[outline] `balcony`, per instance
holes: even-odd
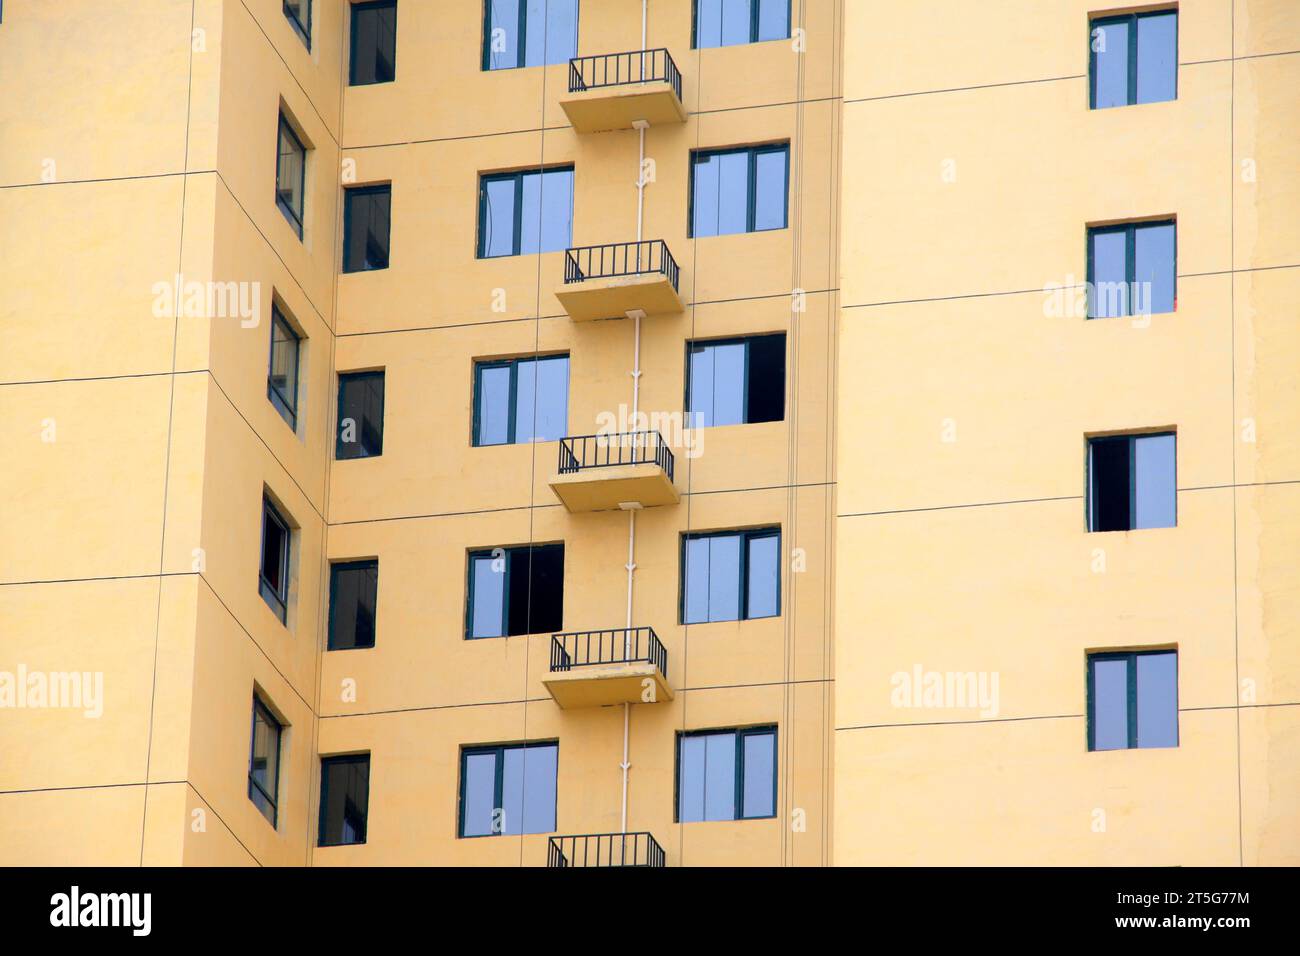
[[[631,833],[597,834],[566,836],[554,836],[549,839],[547,867],[666,867],[665,852],[649,832]]]
[[[565,437],[559,441],[558,474],[551,479],[550,486],[570,514],[612,510],[631,510],[678,503],[680,496],[674,484],[674,455],[657,431],[634,432]]]
[[[685,122],[686,114],[682,101],[682,76],[666,48],[573,58],[569,62],[569,94],[560,102],[573,128],[579,133],[631,129],[640,121],[652,125]]]
[[[666,679],[667,652],[651,627],[641,627],[555,634],[552,639],[549,676],[544,683],[559,707],[566,709],[634,703],[657,703],[671,700],[674,695]]]
[[[564,284],[555,294],[572,320],[579,321],[681,312],[683,305],[678,293],[679,267],[663,240],[648,240],[566,249]]]

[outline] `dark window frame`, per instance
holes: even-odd
[[[1165,527],[1177,527],[1178,515],[1177,457],[1178,451],[1178,433],[1176,429],[1163,429],[1155,431],[1088,436],[1086,440],[1086,527],[1089,534],[1113,533],[1097,530],[1095,526],[1098,518],[1098,510],[1095,498],[1098,492],[1097,484],[1094,477],[1093,450],[1095,444],[1121,441],[1129,443],[1129,503],[1130,527],[1126,529],[1114,529],[1123,532],[1159,529],[1135,527],[1137,510],[1137,463],[1136,444],[1139,439],[1162,437],[1172,437],[1175,443],[1174,454],[1174,525]]]
[[[745,354],[743,380],[742,386],[745,421],[737,424],[762,424],[785,421],[788,383],[788,360],[789,334],[784,331],[773,332],[713,339],[688,339],[686,343],[686,356],[684,410],[687,417],[687,427],[691,427],[691,359],[694,349],[741,344],[745,345]],[[749,422],[750,367],[751,345],[754,339],[779,336],[784,339],[782,389],[782,417],[761,422]],[[724,426],[704,426],[708,427],[726,427]]]
[[[386,369],[355,370],[337,372],[338,384],[336,401],[335,460],[361,460],[379,457],[383,455],[385,409],[386,405]],[[342,418],[344,403],[344,390],[346,382],[376,377],[384,382],[384,387],[380,396],[377,428],[379,449],[372,453],[365,453],[360,438],[363,427],[363,421],[356,421],[358,440],[354,443],[362,452],[357,454],[345,454],[345,449],[349,446],[342,441]]]
[[[691,151],[688,205],[688,238],[710,238],[733,235],[747,235],[762,232],[775,232],[790,228],[789,213],[790,200],[791,148],[790,140],[749,146],[701,149]],[[697,166],[713,157],[747,153],[747,193],[746,228],[743,232],[710,234],[705,236],[696,237],[694,219],[696,198]],[[783,194],[783,220],[781,226],[762,229],[755,228],[757,215],[757,177],[758,155],[784,153],[786,158]]]
[[[283,12],[296,32],[304,42],[307,50],[311,50],[312,40],[311,36],[312,20],[312,9],[314,0],[303,0],[302,4],[305,9],[306,17],[306,23],[302,22],[295,10],[290,6],[288,0],[283,0],[282,4]]]
[[[321,783],[317,841],[317,847],[353,846],[366,844],[369,830],[369,801],[371,777],[371,752],[320,756]],[[328,796],[328,785],[329,777],[325,770],[326,765],[351,764],[362,764],[366,764],[366,806],[363,813],[364,817],[362,839],[348,842],[326,842],[324,838],[327,820]]]
[[[392,181],[388,182],[344,187],[344,219],[342,239],[341,273],[348,274],[382,271],[391,267],[392,237]],[[388,234],[385,241],[385,249],[384,264],[372,267],[368,266],[359,267],[349,259],[351,245],[349,241],[353,224],[352,196],[368,196],[386,194],[389,198]]]
[[[530,65],[525,62],[527,50],[527,0],[518,0],[518,22],[516,38],[516,63],[511,66],[491,66],[491,0],[483,0],[483,11],[482,53],[480,64],[481,72],[496,72],[504,70],[532,68],[540,66],[557,65],[544,63]],[[581,0],[574,0],[575,5],[574,40],[574,51],[577,56],[578,37],[580,33],[581,11]],[[547,30],[546,17],[543,13],[543,31]]]
[[[504,784],[505,752],[511,750],[524,750],[536,748],[553,747],[556,752],[556,775],[557,779],[555,808],[556,828],[558,824],[559,789],[558,785],[559,769],[559,739],[548,739],[509,744],[489,745],[462,745],[459,766],[457,833],[457,839],[476,839],[510,835],[517,836],[529,834],[508,834],[504,831],[467,835],[465,829],[467,768],[468,758],[476,755],[493,754],[495,758],[493,806],[494,811],[503,809],[504,799]],[[544,832],[557,832],[553,830]]]
[[[467,551],[466,572],[466,595],[464,633],[464,640],[494,640],[525,636],[534,633],[553,633],[548,631],[509,633],[511,579],[514,554],[528,552],[531,569],[532,554],[543,549],[558,548],[562,559],[565,553],[564,541],[551,541],[512,546],[501,546],[494,548],[478,548]],[[475,587],[474,562],[478,559],[492,559],[497,550],[502,551],[504,560],[502,606],[501,610],[502,634],[479,636],[473,634]],[[561,607],[563,602],[563,572],[561,578]],[[562,626],[553,631],[563,631]]]
[[[374,558],[332,562],[329,566],[330,575],[329,588],[329,607],[327,623],[327,652],[373,649],[377,644],[378,581],[379,561]],[[374,633],[370,644],[354,644],[350,646],[334,646],[334,638],[335,614],[337,607],[337,576],[339,571],[362,571],[374,569],[375,585],[374,608]]]
[[[278,792],[282,757],[284,725],[278,720],[258,694],[254,691],[251,724],[250,755],[248,775],[249,798],[251,802],[254,788],[271,806],[271,816],[268,821],[274,829],[278,829]],[[272,782],[272,793],[268,794],[261,784],[256,781],[253,772],[253,762],[256,756],[256,739],[257,721],[259,713],[267,724],[275,729],[275,778]],[[265,813],[258,807],[259,812],[265,819]]]
[[[268,398],[292,430],[297,433],[298,395],[300,381],[302,336],[293,327],[276,302],[272,303],[270,358],[268,365],[267,386]],[[273,373],[274,369],[275,335],[277,323],[294,343],[293,354],[293,366],[292,395],[285,395],[274,383]]]
[[[1089,110],[1097,110],[1097,52],[1094,48],[1095,42],[1095,31],[1100,27],[1125,22],[1129,24],[1127,58],[1127,106],[1144,105],[1137,100],[1138,58],[1138,20],[1172,14],[1175,18],[1174,35],[1174,94],[1171,100],[1147,101],[1152,103],[1177,101],[1179,90],[1179,68],[1178,53],[1181,22],[1179,6],[1176,4],[1165,8],[1118,15],[1103,15],[1090,18],[1088,33],[1089,63]]]
[[[716,823],[749,820],[774,819],[779,815],[779,769],[778,724],[763,724],[748,727],[716,728],[686,731],[677,730],[675,746],[674,805],[674,823]],[[734,768],[735,776],[735,787],[733,807],[735,814],[730,820],[719,820],[681,821],[681,797],[682,745],[684,740],[691,737],[716,735],[731,733],[735,739],[736,752]],[[769,735],[773,738],[772,813],[760,816],[747,816],[744,812],[744,738],[751,736]]]
[[[722,537],[739,537],[741,542],[739,550],[739,584],[738,617],[734,621],[763,620],[781,617],[783,612],[782,573],[782,529],[780,525],[753,528],[681,533],[679,548],[679,592],[678,623],[684,626],[695,626],[727,622],[733,620],[686,622],[687,570],[687,543],[692,540]],[[777,537],[777,556],[776,609],[774,614],[755,617],[749,617],[749,541],[767,537]]]
[[[534,444],[534,442],[518,442],[517,436],[518,374],[520,364],[527,362],[539,363],[543,361],[558,359],[570,360],[570,352],[520,356],[512,358],[475,361],[473,381],[471,447],[501,447],[518,444]],[[508,403],[507,441],[498,443],[482,443],[481,438],[481,418],[482,372],[507,367],[510,372]],[[566,379],[566,412],[568,393]]]
[[[1134,298],[1134,288],[1137,282],[1136,264],[1137,242],[1137,232],[1143,228],[1173,227],[1173,258],[1172,267],[1174,312],[1176,312],[1178,289],[1178,238],[1177,217],[1136,220],[1087,227],[1086,242],[1087,319],[1123,318],[1138,315],[1133,310]],[[1126,311],[1123,315],[1101,316],[1096,314],[1096,286],[1094,236],[1125,233],[1125,261]]]
[[[304,235],[306,193],[305,184],[308,149],[281,107],[279,114],[276,143],[276,204],[301,241]],[[280,179],[280,165],[282,157],[280,146],[283,135],[286,131],[302,157],[298,186],[303,206],[301,211],[295,210],[283,198],[279,187]]]
[[[792,31],[792,5],[790,0],[785,0],[786,23],[784,36],[762,40],[758,38],[761,19],[761,6],[762,0],[752,0],[750,14],[750,31],[748,44],[730,44],[736,46],[748,45],[763,42],[777,42],[790,39]],[[699,31],[699,0],[692,0],[692,18],[691,49],[720,49],[725,47],[699,47],[698,43]]]
[[[1124,651],[1103,651],[1086,654],[1087,676],[1087,744],[1089,752],[1105,752],[1122,749],[1174,749],[1162,747],[1143,748],[1138,745],[1137,697],[1137,661],[1138,657],[1173,654],[1175,661],[1174,699],[1176,747],[1181,744],[1181,730],[1179,718],[1179,695],[1178,678],[1180,667],[1178,647]],[[1095,732],[1096,699],[1094,662],[1121,660],[1127,661],[1127,713],[1126,717],[1128,737],[1126,748],[1096,749]]]
[[[263,599],[283,624],[287,626],[287,606],[289,590],[289,570],[292,546],[292,526],[269,496],[264,490],[262,514],[262,532],[259,542],[259,590]],[[281,589],[277,590],[266,577],[263,560],[265,556],[265,524],[269,519],[282,530],[284,543],[279,556]]]
[[[479,174],[478,219],[478,235],[476,245],[476,259],[500,259],[520,256],[545,254],[544,251],[522,253],[523,209],[524,192],[523,183],[526,177],[568,172],[573,176],[570,192],[570,232],[569,243],[572,244],[572,215],[576,190],[576,168],[573,163],[534,167],[516,171]],[[488,222],[487,213],[488,183],[514,181],[514,193],[511,252],[492,255],[487,255],[488,235],[486,227]],[[540,184],[539,195],[545,189],[544,181]]]
[[[349,42],[348,87],[378,85],[396,82],[396,43],[397,21],[396,14],[398,6],[397,0],[364,0],[364,2],[352,2],[349,14]],[[357,51],[356,46],[358,33],[356,25],[359,12],[384,8],[392,8],[395,14],[393,31],[394,35],[393,76],[392,80],[375,80],[362,83],[356,80]]]

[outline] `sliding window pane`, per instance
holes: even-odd
[[[747,618],[775,617],[779,612],[779,535],[748,538]]]
[[[1127,749],[1128,745],[1128,662],[1126,658],[1093,660],[1093,750]]]
[[[1175,226],[1172,222],[1148,225],[1138,225],[1135,229],[1135,287],[1132,294],[1133,312],[1139,314],[1173,313],[1175,300]]]
[[[1127,230],[1107,230],[1094,230],[1091,236],[1091,248],[1092,267],[1089,316],[1099,318],[1129,315],[1127,265]]]
[[[787,171],[789,154],[786,148],[774,151],[758,152],[755,157],[755,213],[754,230],[759,231],[786,228]]]
[[[489,555],[476,556],[471,559],[471,567],[473,594],[470,637],[477,638],[504,636],[505,584],[506,575],[503,570],[494,570],[494,561],[504,562],[504,557],[496,559]]]
[[[775,816],[775,733],[750,733],[742,736],[744,777],[743,782],[742,815],[745,819]]]
[[[495,804],[495,786],[497,755],[493,753],[466,753],[464,760],[463,779],[462,835],[467,837],[491,835],[493,831]]]
[[[1177,57],[1177,11],[1159,15],[1139,16],[1137,20],[1137,103],[1152,103],[1176,99]]]
[[[1177,679],[1177,653],[1172,651],[1166,653],[1148,653],[1136,655],[1137,685],[1137,747],[1174,747],[1178,746]]]
[[[1093,24],[1092,39],[1095,60],[1093,81],[1094,109],[1129,105],[1129,41],[1130,21],[1126,21]]]
[[[1132,526],[1137,529],[1171,527],[1176,526],[1176,438],[1173,434],[1138,436],[1134,441],[1135,466],[1134,489],[1136,519]]]

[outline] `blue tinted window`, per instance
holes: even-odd
[[[691,197],[692,209],[692,235],[700,237],[786,228],[787,222],[787,206],[789,145],[778,145],[728,150],[696,152],[693,156]]]
[[[691,428],[745,423],[745,346],[743,342],[725,342],[721,343],[697,343],[690,346],[689,360],[690,368],[688,410]]]
[[[779,538],[775,534],[748,538],[747,573],[747,617],[756,618],[775,616],[778,612],[779,578]]]
[[[492,70],[565,63],[577,54],[578,14],[579,0],[487,0],[482,69]]]
[[[775,733],[750,733],[742,736],[743,777],[742,802],[742,816],[746,818],[769,817],[775,815],[775,770],[776,764]]]
[[[1134,495],[1135,501],[1135,528],[1141,529],[1176,526],[1176,440],[1173,434],[1138,436],[1134,441],[1135,465]]]
[[[1137,21],[1137,80],[1136,103],[1149,103],[1176,99],[1177,55],[1177,12],[1166,12],[1139,17]]]
[[[1175,747],[1178,743],[1177,651],[1149,651],[1095,654],[1088,658],[1089,692],[1088,710],[1089,724],[1089,749],[1095,751],[1136,748]]]
[[[1136,656],[1136,691],[1137,747],[1174,747],[1178,745],[1177,682],[1177,654],[1173,652],[1141,654]]]
[[[1148,435],[1108,436],[1089,439],[1088,512],[1089,530],[1095,532],[1122,531],[1176,526],[1176,436],[1170,433]]]
[[[785,333],[775,333],[734,340],[716,340],[688,343],[688,366],[686,407],[689,428],[780,421],[784,418],[786,341]]]
[[[1176,98],[1177,76],[1177,11],[1158,11],[1094,20],[1091,25],[1091,106],[1096,109],[1172,100]]]
[[[1134,229],[1134,282],[1132,294],[1133,312],[1137,314],[1156,314],[1173,312],[1175,304],[1175,227],[1172,222],[1137,225]]]
[[[544,744],[465,748],[462,752],[461,782],[460,837],[552,832],[555,828],[558,763],[558,744]]]
[[[561,355],[476,363],[475,418],[473,444],[479,446],[559,440],[567,434],[569,362],[568,355]]]
[[[1118,21],[1094,22],[1092,33],[1093,67],[1093,108],[1104,108],[1129,105],[1129,41],[1130,21],[1125,19]]]
[[[569,247],[572,239],[573,168],[563,168],[481,176],[479,226],[479,257],[484,258],[561,251]]]
[[[552,832],[555,828],[558,747],[554,745],[505,748],[503,756],[503,832],[507,834]]]
[[[684,537],[682,557],[682,621],[687,624],[737,620],[773,616],[780,614],[780,534],[776,529],[760,529],[752,531],[695,534]]]
[[[475,639],[546,633],[561,630],[563,621],[564,543],[553,543],[501,548],[471,552],[468,557],[467,577],[466,639]]]
[[[1124,749],[1128,747],[1128,665],[1126,659],[1099,659],[1092,662],[1093,700],[1093,750]]]
[[[685,605],[688,614],[683,623],[740,620],[740,535],[714,535],[686,539],[685,566],[685,580],[686,584]]]
[[[682,734],[679,738],[677,777],[677,818],[679,822],[716,821],[775,816],[775,792],[776,770],[775,729],[768,727]]]
[[[1091,228],[1088,235],[1089,318],[1174,312],[1176,303],[1176,224],[1172,221],[1153,221]]]
[[[462,802],[463,806],[462,837],[491,835],[494,829],[495,805],[496,753],[467,753],[464,760],[462,783]]]
[[[491,554],[471,557],[471,587],[470,638],[500,637],[505,635],[505,605],[506,563],[504,557],[494,558]]]
[[[1094,230],[1091,237],[1092,272],[1090,294],[1090,316],[1099,318],[1129,315],[1127,267],[1127,231],[1122,230]]]
[[[790,0],[695,0],[694,45],[697,49],[736,45],[786,38],[790,37]]]

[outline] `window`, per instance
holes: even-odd
[[[572,166],[513,173],[482,175],[480,182],[479,240],[479,259],[566,250],[571,245],[574,171]]]
[[[311,26],[312,0],[283,0],[283,12],[290,23],[305,43],[309,51],[311,47]]]
[[[336,440],[336,460],[376,457],[382,455],[385,372],[381,371],[339,373],[338,430]]]
[[[378,560],[365,560],[331,564],[329,627],[328,650],[371,648],[375,646],[378,567]]]
[[[462,749],[459,830],[460,837],[470,837],[553,832],[555,828],[558,763],[558,744],[552,742],[501,746],[467,747]]]
[[[1088,231],[1088,317],[1093,318],[1170,313],[1176,310],[1176,226],[1172,219],[1092,227]]]
[[[370,754],[322,757],[321,764],[322,778],[318,846],[364,844],[366,840],[370,762]]]
[[[301,338],[290,325],[277,306],[273,304],[271,327],[271,345],[267,391],[269,400],[292,429],[296,430],[297,403]]]
[[[392,82],[395,78],[395,63],[397,15],[397,0],[374,0],[370,2],[353,3],[351,10],[351,42],[349,83],[353,86]]]
[[[1174,100],[1177,94],[1177,38],[1178,16],[1176,8],[1156,11],[1092,19],[1090,36],[1091,108],[1096,109]]]
[[[691,822],[767,818],[776,816],[776,727],[769,726],[731,730],[716,730],[679,733],[678,741],[676,822]]]
[[[566,354],[542,357],[480,362],[475,365],[475,395],[473,433],[473,446],[485,446],[558,440],[567,434],[569,358]]]
[[[682,551],[682,594],[681,615],[683,624],[741,620],[777,616],[780,612],[780,531],[776,527],[744,531],[715,532],[684,535]]]
[[[278,206],[299,237],[303,236],[305,184],[306,150],[301,140],[281,111],[279,119],[276,189],[276,200]]]
[[[248,796],[273,827],[277,827],[277,804],[282,726],[266,706],[255,694],[252,703],[252,718],[251,751],[248,775]]]
[[[264,495],[263,504],[262,541],[259,582],[261,596],[283,624],[287,622],[288,579],[290,558],[291,526],[268,497]]]
[[[577,55],[578,17],[579,0],[486,0],[482,69],[487,70],[507,69],[552,64],[564,64]]]
[[[1098,653],[1088,655],[1088,746],[1090,751],[1178,746],[1177,650]]]
[[[555,632],[562,631],[564,562],[564,545],[560,543],[515,547],[471,552],[469,556],[466,636],[472,639]]]
[[[692,236],[703,237],[787,228],[788,143],[746,148],[694,152],[692,160],[691,216]]]
[[[695,10],[692,47],[697,48],[719,47],[788,38],[790,34],[790,0],[695,0]]]
[[[1089,531],[1097,532],[1133,530],[1176,526],[1176,436],[1172,433],[1095,437],[1089,440],[1089,494],[1088,507]]]
[[[784,418],[786,338],[785,332],[737,339],[700,341],[687,343],[687,383],[686,406],[689,428],[780,421]]]
[[[387,269],[389,264],[391,201],[391,183],[381,185],[347,188],[345,192],[343,270],[346,273]]]

